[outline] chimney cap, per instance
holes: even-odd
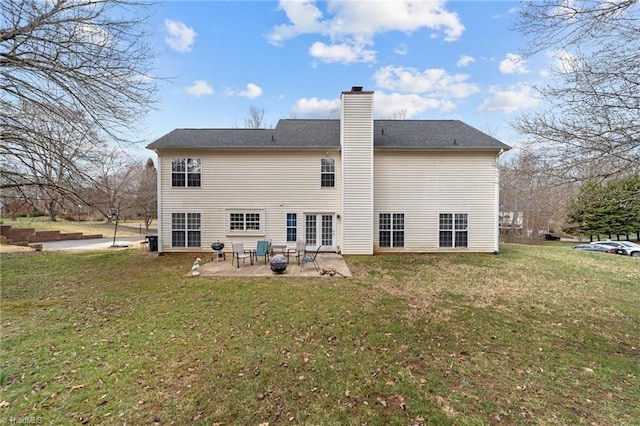
[[[362,86],[352,86],[351,90],[347,91],[343,91],[341,94],[341,98],[344,95],[352,95],[356,96],[357,95],[372,94],[375,92],[371,91],[365,91]]]

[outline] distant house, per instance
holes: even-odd
[[[509,231],[516,232],[516,231],[520,232],[523,227],[523,222],[524,212],[513,203],[505,203],[500,206],[499,217],[499,226],[500,230],[504,232]]]
[[[371,254],[379,252],[498,252],[498,156],[509,146],[458,120],[373,120],[374,93],[355,87],[341,94],[341,118],[332,120],[289,119],[279,121],[274,129],[176,129],[148,145],[158,156],[158,226],[159,252],[185,252],[211,251],[210,243],[241,241],[253,246],[257,240],[267,239],[294,246],[296,240],[305,239],[308,246],[349,254]]]

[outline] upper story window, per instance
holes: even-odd
[[[328,158],[322,158],[321,161],[321,187],[335,187],[335,160]]]
[[[172,158],[171,161],[172,173],[171,177],[172,181],[172,187],[201,187],[201,158]]]

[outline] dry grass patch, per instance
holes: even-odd
[[[38,231],[59,231],[63,233],[74,233],[78,232],[86,234],[101,234],[105,237],[113,236],[115,223],[109,223],[102,221],[87,221],[77,222],[64,220],[50,221],[45,217],[38,217],[30,218],[19,218],[14,221],[7,219],[2,219],[2,224],[11,226],[17,228],[32,228]],[[143,223],[139,221],[129,221],[125,222],[119,222],[117,236],[136,236],[145,233],[145,228]]]

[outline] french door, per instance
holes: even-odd
[[[308,249],[317,249],[320,245],[322,246],[321,251],[335,251],[335,214],[330,214],[314,213],[312,214],[305,214],[305,236]]]

